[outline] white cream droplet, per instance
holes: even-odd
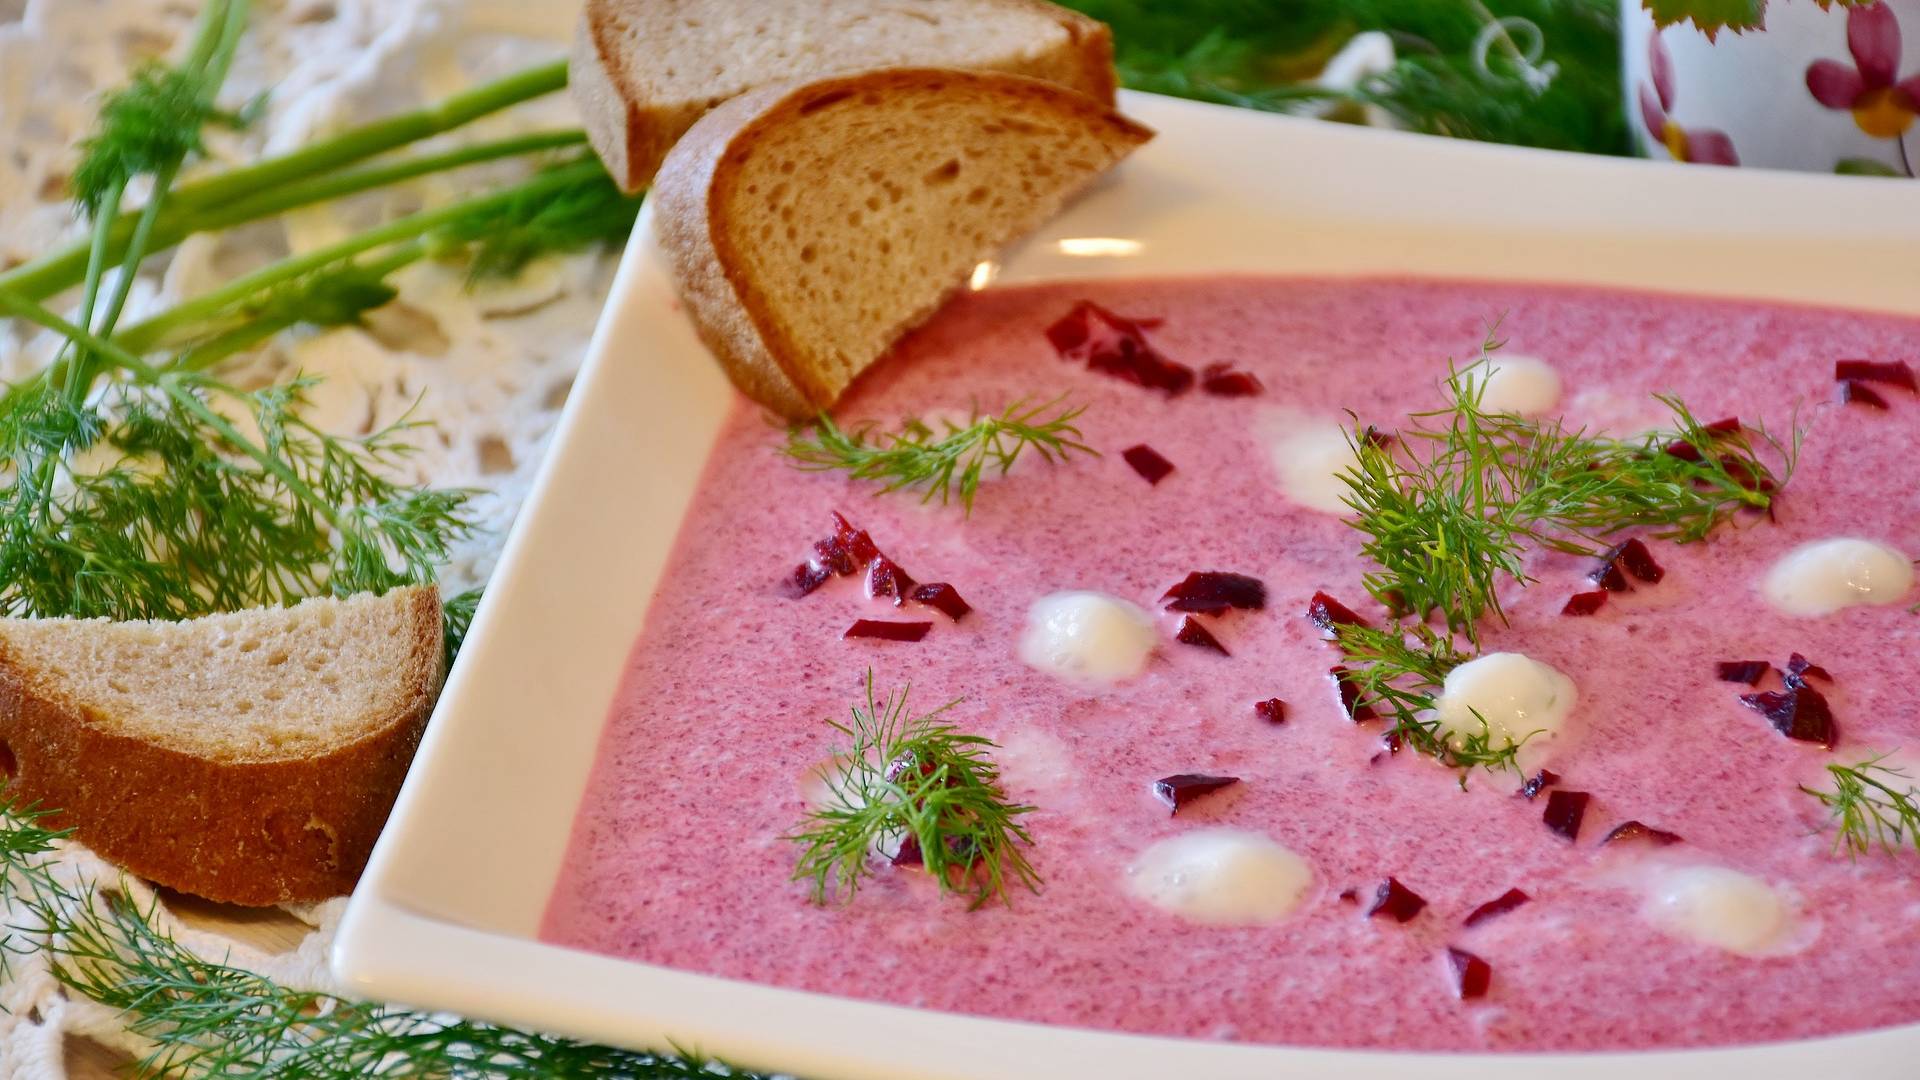
[[[1464,384],[1480,388],[1480,408],[1487,413],[1508,413],[1524,416],[1537,416],[1550,411],[1558,404],[1562,391],[1562,381],[1556,369],[1537,358],[1504,352],[1472,365],[1461,373]]]
[[[1027,627],[1018,645],[1019,658],[1031,667],[1057,676],[1109,683],[1138,676],[1157,643],[1153,620],[1136,605],[1105,594],[1087,591],[1070,591],[1050,594],[1036,601],[1029,610]]]
[[[1807,617],[1827,615],[1851,606],[1892,604],[1902,599],[1912,587],[1915,572],[1910,557],[1887,545],[1859,538],[1840,537],[1815,541],[1793,549],[1770,567],[1762,583],[1762,593],[1770,604],[1786,614]]]
[[[1726,867],[1697,865],[1666,868],[1655,873],[1647,890],[1645,915],[1652,924],[1670,935],[1740,955],[1765,955],[1782,943],[1791,918],[1789,906],[1774,888],[1761,879]]]
[[[1346,432],[1337,424],[1324,420],[1308,418],[1276,418],[1271,424],[1269,438],[1271,457],[1280,477],[1282,489],[1290,500],[1308,508],[1328,513],[1343,514],[1350,510],[1344,500],[1350,490],[1340,475],[1358,467],[1358,458]]]
[[[1159,909],[1199,924],[1218,926],[1247,926],[1269,924],[1283,919],[1295,909],[1313,879],[1312,869],[1303,857],[1260,833],[1226,828],[1202,828],[1158,841],[1143,851],[1126,871],[1126,887],[1132,895]]]
[[[1485,731],[1496,748],[1508,740],[1520,745],[1528,765],[1544,759],[1579,697],[1574,681],[1556,669],[1517,652],[1494,652],[1464,663],[1447,674],[1435,708],[1436,720],[1456,743]]]

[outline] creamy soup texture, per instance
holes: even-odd
[[[1920,321],[1782,306],[1507,284],[1228,278],[1089,282],[988,290],[954,301],[841,404],[842,422],[947,415],[1066,394],[1097,457],[1022,461],[1007,478],[983,482],[972,515],[785,461],[784,434],[743,402],[726,422],[624,675],[542,931],[548,941],[691,971],[940,1010],[1135,1032],[1323,1046],[1475,1050],[1566,1050],[1701,1046],[1804,1037],[1920,1021],[1920,855],[1834,854],[1825,807],[1798,787],[1823,784],[1824,766],[1886,753],[1920,762],[1920,626],[1910,560],[1920,552],[1920,397],[1883,385],[1886,410],[1837,400],[1836,359],[1920,360]],[[1320,590],[1378,618],[1362,587],[1361,537],[1340,516],[1347,411],[1386,429],[1439,404],[1449,358],[1470,361],[1494,319],[1515,363],[1485,389],[1512,410],[1624,435],[1668,422],[1653,393],[1678,394],[1703,421],[1728,416],[1805,436],[1797,469],[1768,519],[1752,515],[1693,545],[1649,541],[1665,578],[1611,596],[1596,615],[1563,616],[1569,595],[1591,589],[1592,558],[1534,553],[1532,587],[1502,590],[1511,625],[1486,624],[1481,658],[1449,679],[1440,714],[1506,716],[1517,730],[1552,729],[1524,762],[1591,796],[1575,841],[1550,829],[1514,774],[1458,776],[1423,756],[1383,754],[1379,726],[1349,721],[1327,669],[1340,660],[1303,613]],[[973,911],[915,869],[882,863],[849,903],[816,905],[792,876],[806,800],[870,669],[881,690],[909,682],[921,707],[961,698],[950,719],[995,741],[1009,795],[1039,808],[1026,818],[1043,887]],[[1196,368],[1223,362],[1259,378],[1258,396],[1165,395],[1060,359],[1044,330],[1084,298],[1127,316],[1164,319],[1148,333],[1162,354]],[[869,597],[855,576],[792,599],[781,584],[839,510],[919,581],[951,582],[974,610],[962,620]],[[1822,666],[1839,741],[1834,750],[1782,737],[1716,673],[1719,661],[1785,662],[1795,652]],[[1229,655],[1179,643],[1161,594],[1195,570],[1235,571],[1264,581],[1268,604],[1205,620]],[[1169,813],[1153,782],[1187,772],[1240,779]],[[933,619],[922,641],[843,640],[860,619]],[[1389,876],[1426,903],[1407,921],[1365,913]],[[1487,992],[1462,1001],[1449,948],[1485,961]],[[1628,819],[1680,836],[1679,843],[1599,842]],[[1120,452],[1150,445],[1174,470],[1150,486]],[[1465,925],[1469,913],[1516,888],[1530,901]],[[1252,707],[1276,696],[1288,704],[1278,725]]]

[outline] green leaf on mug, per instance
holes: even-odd
[[[1712,42],[1720,30],[1729,29],[1736,33],[1763,27],[1766,4],[1765,0],[1642,0],[1643,5],[1652,15],[1657,26],[1663,28],[1691,20]]]
[[[1834,167],[1834,173],[1841,175],[1896,177],[1903,175],[1890,165],[1872,158],[1851,157],[1839,160]]]

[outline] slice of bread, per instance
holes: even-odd
[[[383,827],[438,692],[442,651],[440,605],[436,588],[429,586],[212,616],[180,623],[53,619],[0,619],[0,764],[9,775],[9,798],[59,811],[52,821],[110,861],[159,884],[213,900],[249,905],[318,900],[350,891]]]
[[[1067,201],[1153,134],[1086,95],[1022,76],[937,69],[892,69],[750,91],[704,117],[669,155],[653,191],[656,228],[687,307],[708,346],[747,396],[789,419],[803,420],[832,405],[850,383],[966,282],[977,264],[1054,215]]]
[[[758,85],[898,66],[936,66],[1010,72],[1057,82],[1112,105],[1115,91],[1112,41],[1105,24],[1042,0],[586,0],[570,63],[570,87],[591,140],[618,183],[630,193],[647,185],[671,146],[709,109]]]

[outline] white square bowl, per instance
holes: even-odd
[[[1146,1037],[945,1014],[749,984],[543,944],[536,935],[620,675],[732,392],[680,310],[643,213],[536,488],[512,534],[397,806],[342,924],[332,963],[347,987],[364,995],[618,1045],[700,1050],[741,1066],[833,1080],[1052,1077],[1174,1077],[1537,1078],[1742,1076],[1746,1080],[1915,1075],[1920,1068],[1920,1025],[1827,1039],[1717,1050],[1589,1055],[1477,1055],[1336,1051]],[[1132,94],[1123,107],[1161,132],[1113,178],[1008,257],[995,280],[1235,272],[1347,275],[1390,273],[1605,285],[1920,313],[1920,184],[1648,163],[1472,144],[1258,114]]]

